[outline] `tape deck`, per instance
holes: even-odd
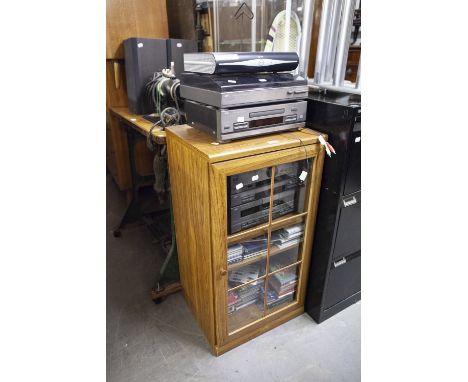
[[[304,209],[305,193],[305,183],[299,179],[299,174],[304,169],[305,161],[298,161],[290,163],[279,165],[275,167],[275,174],[273,198],[270,197],[272,168],[265,168],[240,174],[233,175],[228,178],[228,230],[230,234],[268,222],[269,218],[270,198],[273,203],[272,210],[272,218],[274,219],[293,212],[300,212]]]

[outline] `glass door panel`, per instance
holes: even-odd
[[[269,218],[271,183],[272,168],[270,167],[260,169],[230,176],[228,176],[228,233],[233,234],[268,222]]]
[[[236,243],[228,246],[227,260],[228,264],[228,283],[230,288],[243,284],[265,275],[268,240],[268,234],[259,236]]]
[[[307,159],[279,165],[275,167],[274,192],[273,198],[272,219],[274,220],[285,216],[292,215],[304,212],[306,206],[305,199],[308,180],[310,179],[309,173],[312,165],[313,159]]]
[[[231,333],[263,317],[264,315],[265,278],[264,277],[249,284],[228,290],[227,303],[228,301],[228,333]]]
[[[296,263],[302,259],[302,247],[304,236],[305,222],[303,217],[300,220],[292,224],[288,224],[283,227],[272,229],[271,236],[269,257],[269,272],[272,272],[277,269]]]
[[[310,171],[314,158],[292,162],[265,168],[228,176],[227,183],[228,209],[228,242],[226,259],[227,279],[227,333],[230,335],[273,312],[294,303],[299,282],[298,277],[303,255],[303,244],[306,216],[306,198],[308,186],[312,177]]]
[[[298,284],[300,263],[285,268],[283,267],[279,268],[280,264],[277,265],[273,266],[274,272],[269,274],[267,278],[267,300],[266,304],[267,310],[267,314],[270,314],[277,310],[282,308],[294,302],[296,298]]]

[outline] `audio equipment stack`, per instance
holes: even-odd
[[[180,77],[180,96],[185,99],[187,120],[188,124],[209,134],[218,142],[224,142],[283,131],[296,130],[305,126],[307,107],[306,97],[308,92],[306,79],[284,72],[296,70],[299,60],[296,52],[265,52],[225,53],[194,53],[184,54],[184,72]]]

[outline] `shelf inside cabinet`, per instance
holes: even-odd
[[[266,278],[266,277],[264,274],[256,279],[249,281],[240,285],[235,286],[230,288],[228,287],[227,291],[230,292],[237,290],[249,285],[255,285],[261,282],[264,282]]]
[[[266,223],[261,225],[248,229],[242,231],[234,234],[228,235],[227,239],[227,243],[230,244],[243,240],[255,237],[267,233],[269,225],[270,224]]]
[[[299,248],[302,243],[302,241],[286,247],[281,248],[274,246],[271,248],[270,253],[270,258],[279,254],[283,253],[292,249]]]
[[[280,218],[274,219],[271,223],[271,229],[274,230],[282,227],[283,226],[291,224],[298,223],[303,220],[306,216],[308,212],[303,212],[301,213],[295,213],[286,215]]]
[[[244,260],[234,263],[228,265],[228,269],[230,270],[234,270],[245,266],[256,262],[262,259],[266,259],[267,255],[267,253],[261,255]],[[284,248],[279,248],[274,246],[270,251],[270,258],[273,256],[280,254],[292,249],[297,248],[303,243],[301,242]]]

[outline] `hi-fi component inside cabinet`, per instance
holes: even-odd
[[[214,143],[210,136],[187,125],[167,127],[167,141],[172,199],[176,232],[181,282],[184,296],[215,355],[219,355],[303,313],[307,279],[324,156],[323,148],[318,141],[319,134],[309,129],[249,139],[223,144]]]

